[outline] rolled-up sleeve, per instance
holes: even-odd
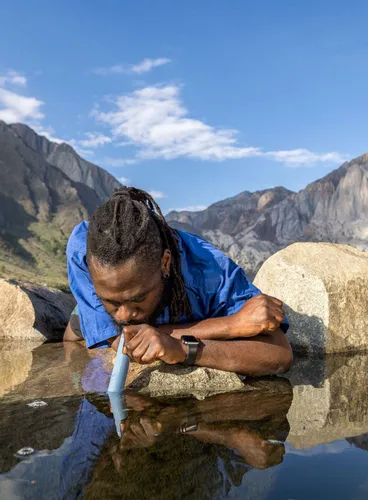
[[[87,222],[83,222],[75,227],[69,239],[66,251],[69,285],[78,305],[81,330],[88,348],[101,347],[106,347],[110,344],[106,340],[117,335],[117,330],[111,318],[106,311],[95,291],[88,269],[86,259],[86,239],[88,227]]]
[[[216,291],[211,299],[211,306],[210,317],[216,317],[229,316],[238,312],[248,300],[262,293],[252,282],[248,280],[243,269],[236,264],[227,256],[219,252],[216,261],[218,265],[217,273],[219,273],[220,277],[219,283]],[[285,315],[285,320],[279,327],[286,333],[289,327],[288,320]]]

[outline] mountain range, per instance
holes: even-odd
[[[205,210],[198,212],[170,212],[166,217],[171,226],[200,235],[224,251],[247,271],[248,277],[253,278],[260,266],[270,255],[296,241],[321,241],[350,244],[364,250],[368,250],[368,153],[344,164],[321,179],[310,184],[304,189],[296,193],[280,187],[254,192],[245,191],[236,196],[213,204]]]
[[[75,224],[89,217],[93,211],[109,197],[113,189],[122,186],[113,176],[103,169],[81,158],[71,146],[65,143],[53,143],[24,124],[7,125],[0,120],[0,276],[24,279],[61,287],[67,287],[65,259],[65,248],[68,237]],[[200,235],[228,254],[245,269],[249,277],[253,278],[260,266],[271,254],[296,241],[325,241],[351,244],[364,250],[368,250],[368,153],[345,164],[296,193],[280,187],[254,192],[245,191],[233,197],[217,202],[200,212],[170,212],[166,217],[171,226]]]

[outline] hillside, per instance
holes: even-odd
[[[0,120],[0,276],[25,279],[57,286],[66,286],[65,248],[68,237],[74,225],[90,215],[109,195],[113,188],[121,185],[112,176],[102,169],[80,158],[70,146],[52,143],[45,138],[37,135],[32,129],[23,125],[7,125]],[[78,169],[73,169],[78,164]]]

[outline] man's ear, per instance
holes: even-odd
[[[166,249],[164,252],[164,253],[161,260],[162,267],[161,267],[163,275],[169,277],[170,273],[171,258],[171,254],[170,250]]]

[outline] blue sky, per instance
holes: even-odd
[[[1,8],[0,50],[0,119],[27,123],[53,138],[70,142],[84,157],[105,168],[118,178],[126,178],[130,184],[154,192],[163,209],[203,206],[246,190],[254,191],[280,185],[296,191],[335,168],[345,160],[368,151],[367,93],[368,85],[368,1],[313,0],[305,1],[271,0],[133,1],[32,1],[4,2]]]

